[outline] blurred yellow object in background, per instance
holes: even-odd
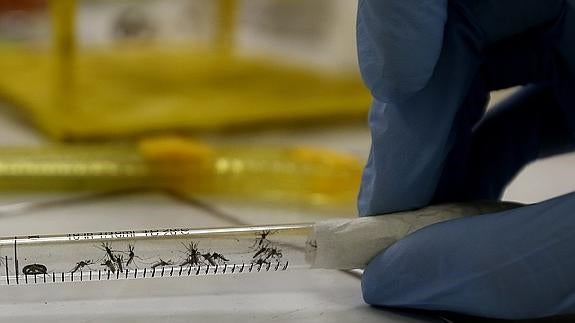
[[[76,4],[76,0],[57,0],[51,1],[53,16],[53,50],[52,57],[54,58],[52,75],[53,81],[51,88],[53,97],[49,100],[52,104],[51,108],[67,112],[71,112],[74,102],[74,86],[75,74],[74,65],[76,53],[75,20]],[[13,75],[17,75],[19,71],[14,71]]]
[[[345,74],[324,73],[289,62],[283,63],[260,57],[248,57],[233,54],[235,19],[238,4],[233,0],[219,0],[220,22],[215,34],[216,46],[210,49],[197,46],[145,46],[138,42],[125,42],[111,47],[76,50],[74,23],[75,0],[52,0],[55,57],[38,47],[7,44],[0,45],[0,94],[31,117],[38,126],[57,138],[92,138],[126,136],[167,129],[182,129],[200,131],[213,131],[242,128],[251,130],[254,126],[295,125],[302,121],[327,122],[337,119],[364,118],[371,99],[357,73]]]
[[[336,208],[350,210],[354,208],[362,170],[362,161],[354,156],[326,150],[304,147],[264,147],[210,146],[193,140],[176,137],[160,137],[141,141],[138,145],[128,144],[57,145],[34,148],[5,148],[0,151],[0,190],[19,191],[101,191],[131,189],[163,189],[186,195],[214,197],[242,201],[274,203],[302,207]]]
[[[76,61],[74,92],[70,94],[76,98],[70,108],[53,106],[53,85],[59,78],[51,73],[51,60],[47,55],[2,49],[0,53],[0,94],[32,116],[36,124],[58,138],[110,137],[132,135],[155,130],[176,129],[187,129],[205,131],[266,125],[291,124],[305,120],[333,120],[339,118],[364,118],[370,99],[359,80],[329,79],[307,71],[280,67],[260,61],[239,60],[212,53],[201,54],[183,50],[170,53],[147,50],[142,52],[135,48],[131,50],[124,49],[121,53],[94,53],[81,55]]]

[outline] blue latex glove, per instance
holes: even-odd
[[[505,187],[526,164],[540,158],[575,150],[575,0],[360,0],[358,19],[358,45],[363,76],[374,97],[370,118],[373,143],[359,198],[360,215],[365,216],[405,210],[442,202],[499,199]],[[365,271],[363,278],[364,299],[375,305],[449,311],[481,316],[512,319],[535,318],[575,312],[575,213],[575,193],[511,211],[437,224],[412,234],[375,258]],[[515,95],[485,114],[490,91],[514,85],[526,85]]]

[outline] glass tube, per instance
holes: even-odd
[[[5,238],[0,239],[0,285],[12,285],[69,282],[174,277],[183,277],[203,275],[282,271],[292,268],[310,268],[305,259],[305,250],[308,238],[313,229],[313,224],[291,224],[289,225],[257,226],[213,229],[175,229],[103,232]]]

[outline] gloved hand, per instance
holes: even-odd
[[[367,216],[421,207],[434,203],[477,200],[498,200],[509,181],[528,163],[540,158],[575,150],[575,0],[360,0],[358,19],[358,46],[363,77],[375,98],[369,118],[372,131],[372,150],[364,174],[359,200],[360,215]],[[548,201],[504,212],[442,223],[421,230],[405,238],[377,256],[365,270],[362,285],[366,302],[375,305],[449,311],[479,316],[514,319],[535,318],[575,312],[575,193]],[[485,113],[490,91],[516,85],[526,85],[513,96]]]

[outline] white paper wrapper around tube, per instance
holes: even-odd
[[[306,254],[306,259],[313,268],[338,269],[355,269],[364,268],[376,255],[412,232],[433,224],[468,216],[497,212],[516,207],[518,204],[486,202],[488,203],[456,204],[449,204],[433,206],[418,210],[402,212],[392,214],[354,219],[337,219],[319,222],[315,226],[314,234],[309,239]]]

